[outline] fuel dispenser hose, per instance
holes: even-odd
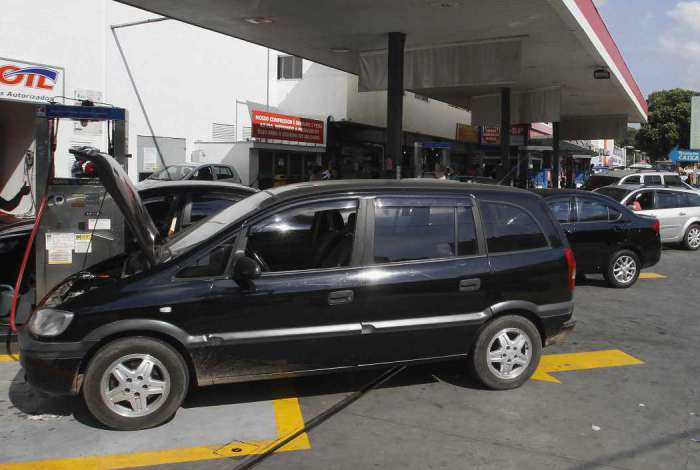
[[[18,274],[12,299],[9,319],[11,332],[17,335],[16,313],[20,290],[25,271],[31,255],[33,244],[39,228],[41,219],[48,202],[48,193],[50,180],[53,173],[56,144],[56,136],[58,128],[58,119],[55,119],[50,146],[50,157],[49,168],[46,179],[44,191],[41,202],[38,207],[37,212],[30,236],[27,243]]]

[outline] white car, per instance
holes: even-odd
[[[678,188],[669,188],[659,187],[653,188],[635,185],[613,185],[596,189],[595,192],[611,197],[641,214],[656,217],[660,222],[660,233],[662,243],[682,243],[685,248],[691,250],[700,250],[700,194],[696,191]]]
[[[617,185],[633,185],[656,186],[660,186],[672,188],[678,188],[696,190],[683,181],[678,173],[670,172],[640,172],[627,175],[621,178]]]

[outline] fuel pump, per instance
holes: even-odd
[[[55,157],[59,120],[66,119],[80,122],[84,125],[90,122],[107,122],[108,151],[126,170],[127,158],[127,113],[125,109],[108,106],[96,106],[88,101],[79,106],[48,104],[39,108],[35,121],[35,196],[36,218],[22,262],[13,300],[10,323],[14,330],[17,323],[23,324],[27,318],[16,318],[17,300],[26,266],[31,260],[32,244],[34,248],[35,278],[35,291],[27,294],[32,304],[42,299],[48,292],[65,278],[101,261],[122,252],[124,248],[124,222],[121,213],[98,179],[88,171],[80,172],[71,171],[72,177],[60,178],[55,176]]]

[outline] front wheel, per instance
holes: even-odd
[[[684,238],[683,244],[686,249],[693,251],[697,251],[700,247],[700,225],[696,224],[692,224],[688,229]]]
[[[604,274],[604,276],[609,285],[615,288],[628,288],[636,282],[639,276],[641,267],[639,257],[633,252],[629,250],[622,250],[613,254],[610,259],[607,269]]]
[[[147,337],[130,337],[116,340],[102,347],[91,360],[86,371],[83,389],[83,397],[88,408],[95,418],[109,428],[120,430],[137,430],[158,426],[172,417],[178,409],[186,396],[189,382],[188,368],[182,356],[172,347],[166,343],[156,339]]]
[[[532,322],[522,316],[510,315],[497,318],[485,326],[481,331],[475,343],[470,359],[470,366],[479,381],[488,388],[496,390],[503,390],[516,388],[520,386],[531,377],[539,363],[542,352],[542,340],[538,330]]]

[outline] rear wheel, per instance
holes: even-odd
[[[532,322],[522,316],[510,315],[497,318],[485,326],[481,331],[475,343],[470,360],[470,366],[475,375],[482,384],[490,389],[499,390],[513,389],[520,386],[531,377],[539,363],[542,351],[542,341],[538,330]]]
[[[605,278],[609,285],[616,288],[627,288],[633,285],[637,280],[639,276],[641,267],[639,257],[632,250],[622,250],[613,254],[609,261],[607,269],[604,273]]]
[[[131,337],[116,340],[102,347],[91,360],[86,371],[83,389],[83,394],[87,407],[96,419],[108,427],[119,430],[135,430],[148,428],[160,425],[172,417],[180,406],[186,395],[189,382],[188,369],[182,356],[172,347],[166,343],[156,339],[147,337]]]
[[[689,250],[695,251],[700,249],[700,224],[692,224],[688,229],[685,235],[683,243],[684,247]]]

